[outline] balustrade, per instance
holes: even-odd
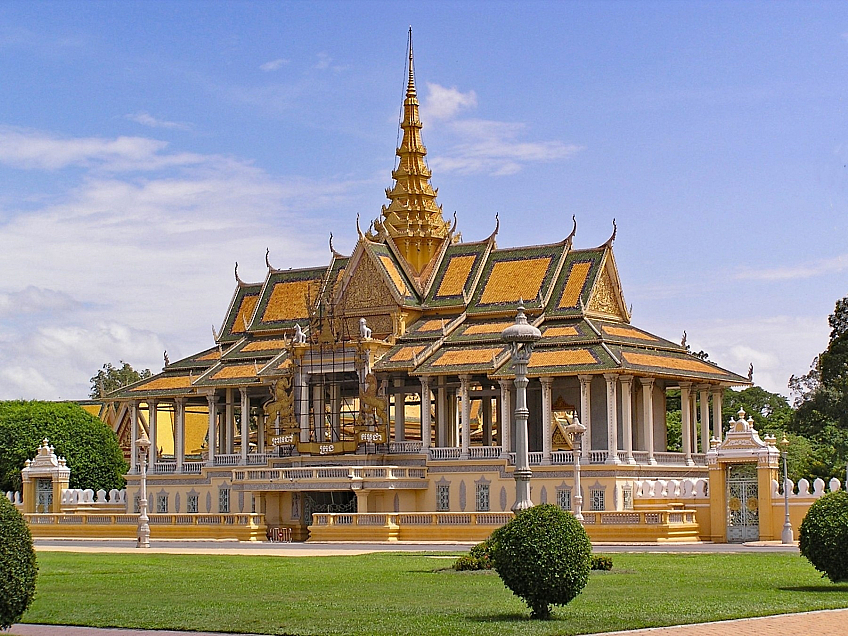
[[[363,479],[374,480],[418,480],[423,481],[427,476],[426,468],[386,466],[341,466],[337,467],[241,469],[233,470],[233,481],[278,482],[340,480],[359,480]]]

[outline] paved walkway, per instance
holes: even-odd
[[[692,625],[607,633],[603,636],[760,636],[772,634],[783,636],[844,636],[848,631],[848,609],[839,609],[757,618],[735,620]],[[46,625],[29,625],[19,624],[13,626],[8,634],[16,636],[55,636],[59,634],[71,636],[223,636],[219,633],[121,629],[108,629]],[[230,634],[227,636],[256,636],[241,634]]]

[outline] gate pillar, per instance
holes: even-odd
[[[27,460],[21,472],[23,485],[23,500],[25,513],[56,513],[60,512],[62,490],[67,489],[69,484],[70,470],[67,466],[64,458],[57,457],[47,439],[44,439],[33,460]]]
[[[779,454],[774,436],[766,436],[762,440],[754,427],[752,418],[746,420],[744,410],[740,410],[735,421],[731,417],[730,428],[723,441],[715,439],[711,440],[711,446],[706,458],[709,469],[711,540],[715,542],[728,542],[728,523],[739,521],[738,510],[732,510],[742,504],[759,522],[759,540],[775,540],[774,531],[771,483],[777,477]],[[756,468],[757,497],[748,496],[743,503],[735,498],[729,502],[727,477],[730,467],[747,463]]]

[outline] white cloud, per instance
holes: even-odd
[[[813,358],[827,347],[829,330],[826,319],[822,317],[790,316],[777,315],[758,318],[722,319],[696,322],[687,329],[688,342],[694,351],[702,350],[707,351],[711,359],[723,367],[744,376],[747,372],[749,364],[754,364],[754,382],[770,391],[788,395],[787,383],[791,375],[806,373]]]
[[[180,153],[164,154],[168,142],[140,137],[119,137],[110,139],[94,137],[82,138],[62,138],[44,132],[5,126],[0,126],[0,163],[14,168],[55,170],[71,166],[88,167],[98,166],[104,169],[118,171],[141,170],[153,170],[169,167],[196,164],[207,161],[206,157],[192,153]]]
[[[421,106],[422,116],[427,120],[433,119],[438,120],[450,119],[456,116],[462,109],[472,109],[477,107],[477,94],[472,90],[464,94],[454,87],[448,88],[432,83],[427,83],[428,94]]]
[[[88,394],[88,379],[106,362],[127,361],[137,367],[161,368],[162,349],[168,348],[172,361],[211,345],[211,322],[219,328],[233,289],[232,262],[241,261],[240,274],[244,280],[261,281],[265,276],[264,249],[270,246],[272,261],[277,268],[326,263],[328,256],[323,210],[347,207],[363,183],[343,180],[319,181],[302,178],[274,178],[247,162],[219,156],[170,152],[166,144],[152,139],[136,138],[129,150],[117,139],[61,138],[39,131],[14,131],[20,148],[35,140],[38,150],[20,151],[0,146],[0,161],[20,167],[64,169],[60,182],[74,184],[46,201],[34,196],[25,209],[1,209],[0,261],[0,398],[81,398]],[[103,171],[103,165],[145,168],[169,166],[167,173]]]
[[[125,118],[145,126],[153,128],[157,128],[181,130],[186,131],[191,130],[191,126],[186,123],[169,121],[156,118],[146,112],[140,112],[132,114],[127,114]]]
[[[832,258],[774,268],[759,268],[755,270],[745,270],[737,273],[736,278],[743,280],[751,280],[774,281],[807,279],[823,275],[838,273],[848,270],[848,253]]]
[[[527,130],[527,125],[517,122],[506,122],[472,118],[459,118],[460,112],[477,108],[477,95],[473,90],[464,93],[455,88],[448,88],[432,83],[427,83],[428,94],[422,106],[422,118],[430,118],[436,122],[435,133],[445,135],[453,142],[438,156],[430,160],[431,166],[440,172],[454,172],[462,174],[477,174],[482,173],[498,176],[518,173],[526,163],[554,161],[567,158],[580,151],[582,147],[557,140],[543,141],[526,141],[522,139]]]
[[[289,60],[280,58],[273,60],[269,61],[259,66],[260,70],[267,72],[275,71],[279,69],[283,66],[289,63]]]

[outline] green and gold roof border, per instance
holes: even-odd
[[[593,287],[604,262],[605,247],[595,249],[571,250],[566,258],[545,310],[546,315],[552,317],[570,317],[581,316],[588,305]]]
[[[250,327],[250,333],[258,333],[290,329],[299,323],[304,330],[309,322],[310,309],[320,294],[328,267],[307,268],[292,270],[270,270],[266,279]],[[296,307],[295,315],[291,315],[291,311],[283,318],[276,318],[284,308]]]
[[[465,307],[472,296],[473,291],[478,281],[482,267],[495,242],[488,239],[482,242],[457,244],[449,246],[434,278],[424,304],[429,308],[446,307]],[[445,277],[451,268],[452,262],[454,271],[451,275],[460,274],[467,264],[467,270],[464,280],[457,286],[454,281],[446,281]]]
[[[237,286],[232,298],[221,330],[216,339],[219,343],[232,343],[243,337],[247,333],[263,288],[263,283],[249,284],[238,281]]]

